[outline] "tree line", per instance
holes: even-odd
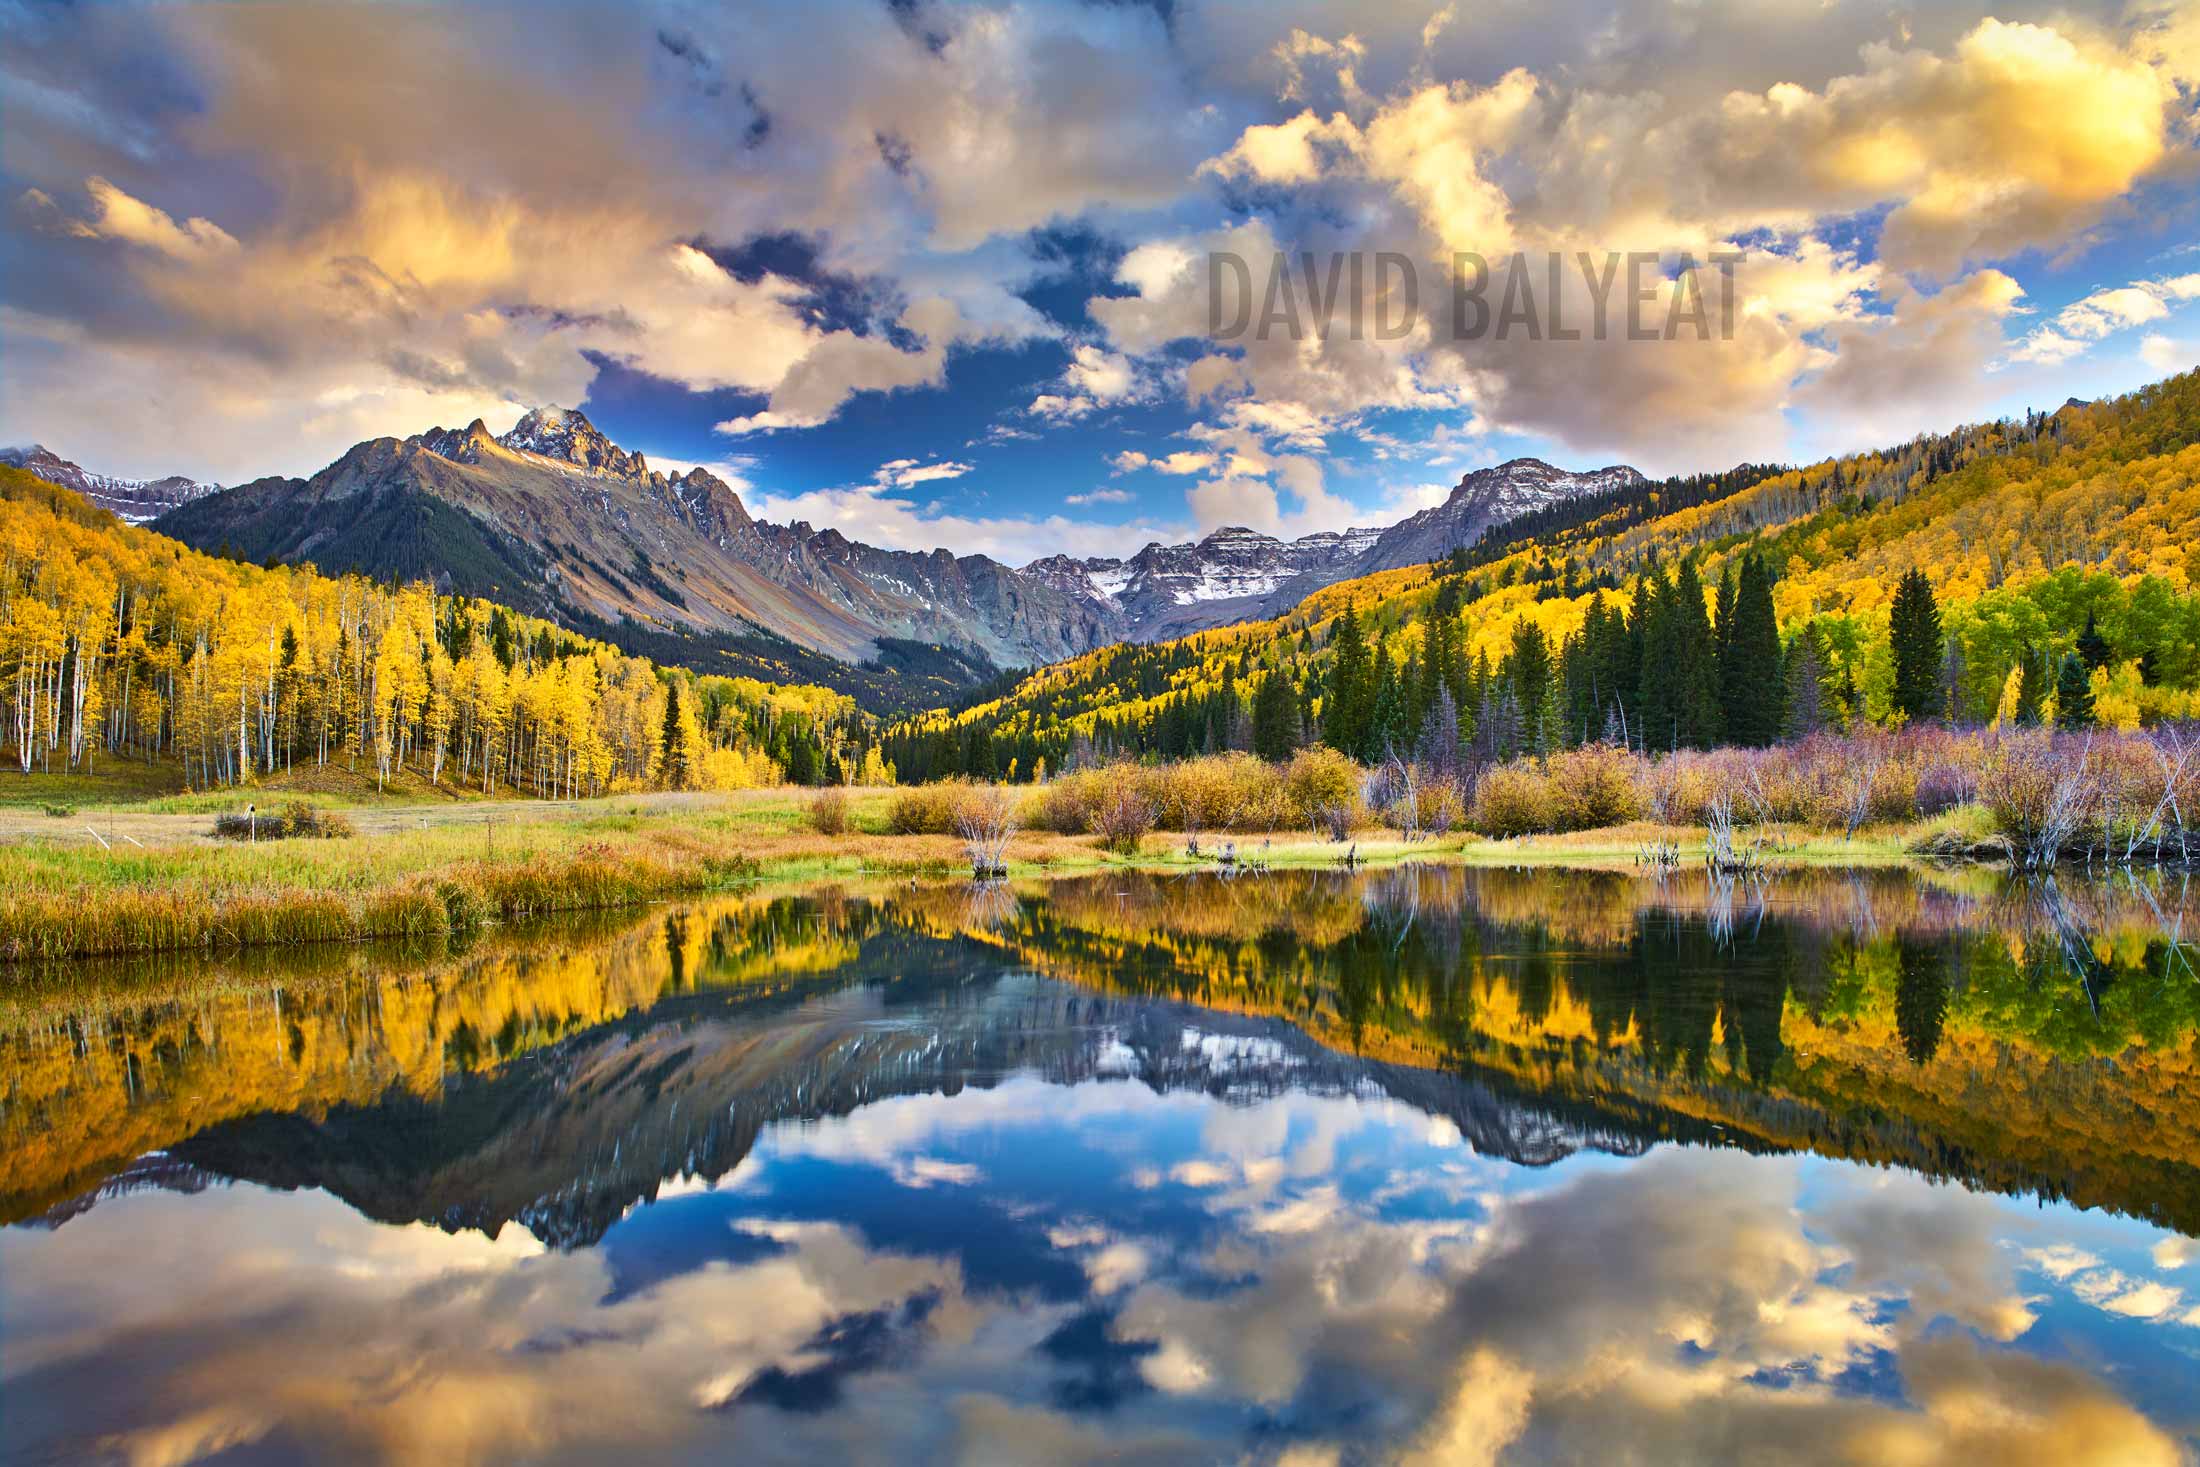
[[[0,750],[16,770],[90,772],[102,757],[177,761],[191,786],[234,785],[268,773],[339,764],[383,782],[409,775],[439,785],[564,797],[643,787],[710,788],[891,776],[851,699],[826,690],[670,669],[493,603],[297,567],[258,568],[194,552],[154,532],[126,527],[74,495],[15,470],[0,471],[0,676],[9,704]]]

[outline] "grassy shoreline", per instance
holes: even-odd
[[[961,842],[950,835],[889,835],[885,817],[892,790],[854,791],[847,834],[824,835],[807,828],[808,791],[764,790],[673,802],[618,797],[536,809],[496,824],[459,811],[437,824],[412,807],[351,839],[217,843],[202,837],[211,815],[165,814],[157,826],[174,834],[168,844],[110,841],[63,824],[0,844],[0,963],[20,964],[102,956],[312,943],[463,936],[486,926],[558,912],[613,908],[770,882],[869,877],[944,879],[968,870]],[[1502,839],[1454,835],[1410,842],[1386,830],[1367,830],[1343,845],[1300,830],[1235,836],[1239,853],[1275,868],[1339,867],[1349,850],[1362,865],[1420,862],[1634,869],[1645,846],[1671,844],[1685,867],[1702,860],[1702,829],[1638,823],[1595,831]],[[1210,834],[1195,857],[1181,835],[1149,834],[1135,856],[1107,851],[1096,836],[1021,832],[1007,846],[1008,875],[1019,878],[1120,868],[1172,871],[1212,869],[1218,838]],[[1921,826],[1871,830],[1854,839],[1798,829],[1774,831],[1767,859],[1775,866],[1880,866],[1909,864]]]

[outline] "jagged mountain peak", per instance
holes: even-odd
[[[1591,492],[1643,482],[1645,477],[1638,471],[1626,465],[1609,465],[1598,469],[1579,472],[1562,469],[1538,458],[1524,456],[1466,473],[1451,493],[1450,500],[1454,502],[1496,486],[1519,485],[1562,494]]]
[[[505,448],[555,460],[591,471],[633,479],[646,478],[649,472],[644,455],[624,450],[601,432],[580,410],[547,405],[529,409],[510,430],[495,440]]]

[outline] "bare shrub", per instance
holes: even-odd
[[[829,786],[816,792],[809,800],[806,813],[811,828],[820,835],[835,836],[845,834],[849,828],[849,815],[850,801],[845,790],[837,786]]]
[[[1153,829],[1155,822],[1155,805],[1140,786],[1134,766],[1117,766],[1119,776],[1102,796],[1091,814],[1093,829],[1100,835],[1103,848],[1127,855],[1136,855],[1145,836]]]
[[[1987,759],[1980,776],[1980,797],[2009,846],[2013,863],[2028,869],[2051,868],[2085,821],[2089,799],[2089,747],[2062,748],[2046,733],[2025,733],[2002,738]]]
[[[997,788],[988,788],[971,792],[956,813],[956,834],[963,840],[974,880],[983,881],[1006,877],[1005,848],[1016,828],[1014,802],[1007,791]]]
[[[251,841],[293,838],[333,839],[350,837],[356,832],[342,813],[294,800],[274,810],[226,814],[217,817],[213,833],[219,839]]]
[[[1317,807],[1311,814],[1310,822],[1314,829],[1332,842],[1341,843],[1349,839],[1357,824],[1357,810],[1351,802],[1340,801]]]

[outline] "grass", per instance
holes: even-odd
[[[107,954],[207,951],[260,945],[462,936],[488,925],[551,912],[607,908],[722,889],[759,879],[946,878],[968,869],[962,842],[949,834],[889,834],[890,789],[849,790],[846,833],[827,836],[812,828],[812,790],[770,789],[711,795],[641,794],[588,801],[506,803],[492,808],[398,789],[382,805],[325,796],[318,802],[351,809],[363,833],[353,838],[212,842],[213,815],[255,800],[265,810],[278,806],[273,783],[231,795],[156,796],[130,812],[167,812],[168,843],[98,845],[63,821],[24,820],[28,833],[0,847],[0,961],[39,962]],[[1387,830],[1360,830],[1350,848],[1360,862],[1378,866],[1410,861],[1628,869],[1645,847],[1671,842],[1686,865],[1701,860],[1702,829],[1640,822],[1598,830],[1494,839],[1462,833],[1410,842]],[[1852,840],[1797,826],[1768,831],[1768,855],[1783,865],[1883,866],[1954,848],[1976,830],[1977,815],[1962,810],[1921,825],[1871,827]],[[1012,878],[1129,867],[1166,871],[1210,868],[1221,838],[1209,831],[1195,857],[1181,834],[1148,834],[1133,853],[1104,850],[1101,836],[1022,831],[1010,841],[1005,858]],[[1348,848],[1300,830],[1234,835],[1238,854],[1276,868],[1336,867]],[[54,783],[33,780],[42,804],[55,801]]]
[[[0,769],[0,808],[34,809],[55,808],[78,809],[118,804],[151,809],[150,803],[178,795],[184,790],[180,769],[172,763],[148,764],[123,759],[98,760],[92,774],[34,772],[26,776],[13,767]]]

